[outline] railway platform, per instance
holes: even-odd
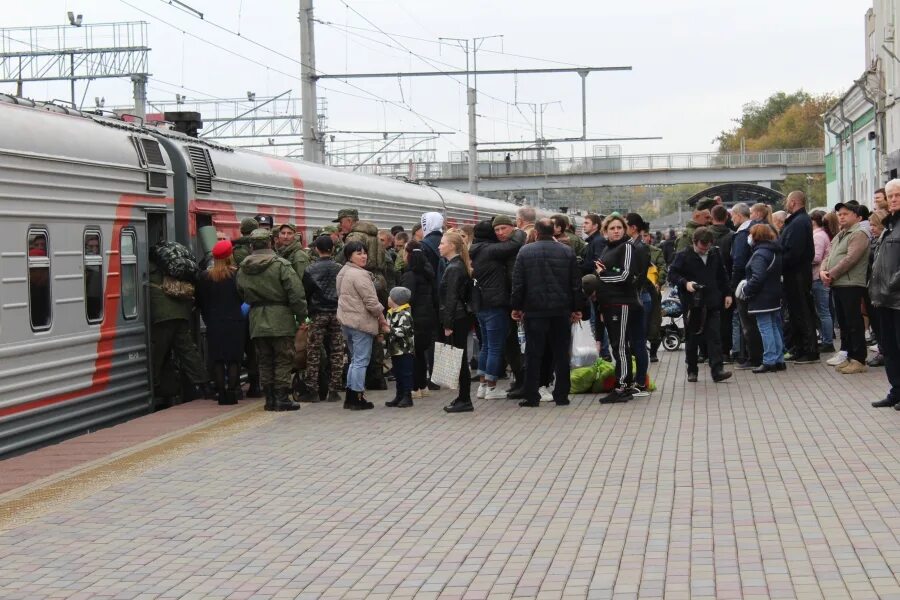
[[[900,470],[897,466],[900,412],[868,406],[886,391],[883,371],[844,377],[823,364],[791,367],[784,373],[757,375],[741,370],[727,383],[715,385],[704,372],[696,384],[686,383],[681,352],[663,353],[651,370],[660,390],[626,404],[600,406],[593,395],[577,396],[569,407],[519,408],[514,401],[477,400],[475,413],[447,416],[441,409],[453,392],[440,391],[409,409],[384,409],[389,392],[369,393],[377,409],[353,413],[331,403],[305,405],[297,413],[265,413],[257,400],[226,410],[211,401],[199,401],[0,463],[0,594],[5,600],[43,598],[822,598],[900,598]],[[74,448],[101,434],[92,453]]]

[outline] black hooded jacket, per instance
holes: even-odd
[[[498,241],[494,233],[491,220],[487,219],[476,224],[474,231],[474,242],[468,250],[472,261],[474,283],[473,298],[477,310],[496,308],[510,308],[510,279],[508,269],[509,259],[514,259],[522,245],[521,236],[515,236],[504,242]]]

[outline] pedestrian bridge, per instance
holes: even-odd
[[[596,156],[561,158],[557,156],[521,159],[479,161],[479,192],[567,188],[583,188],[609,186],[666,185],[689,183],[705,183],[752,182],[767,186],[792,174],[813,174],[825,172],[823,148],[773,150],[750,152],[721,152]],[[347,166],[357,172],[429,182],[436,186],[468,191],[468,166],[463,153],[453,153],[455,160],[444,162],[416,162]]]

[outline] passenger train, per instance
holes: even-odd
[[[361,218],[386,228],[396,224],[412,225],[427,211],[441,211],[450,225],[472,223],[486,216],[515,213],[514,204],[375,176],[358,175],[328,167],[236,149],[172,131],[169,127],[126,122],[122,120],[0,94],[0,458],[152,411],[153,395],[149,361],[148,250],[157,240],[175,239],[202,255],[197,230],[209,224],[228,236],[238,237],[240,219],[260,213],[271,214],[276,222],[293,221],[305,235],[333,221],[339,208],[359,208]]]

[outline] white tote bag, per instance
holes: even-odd
[[[435,350],[434,365],[431,377],[432,382],[443,387],[455,390],[459,388],[459,378],[463,355],[463,349],[442,343],[435,343]]]

